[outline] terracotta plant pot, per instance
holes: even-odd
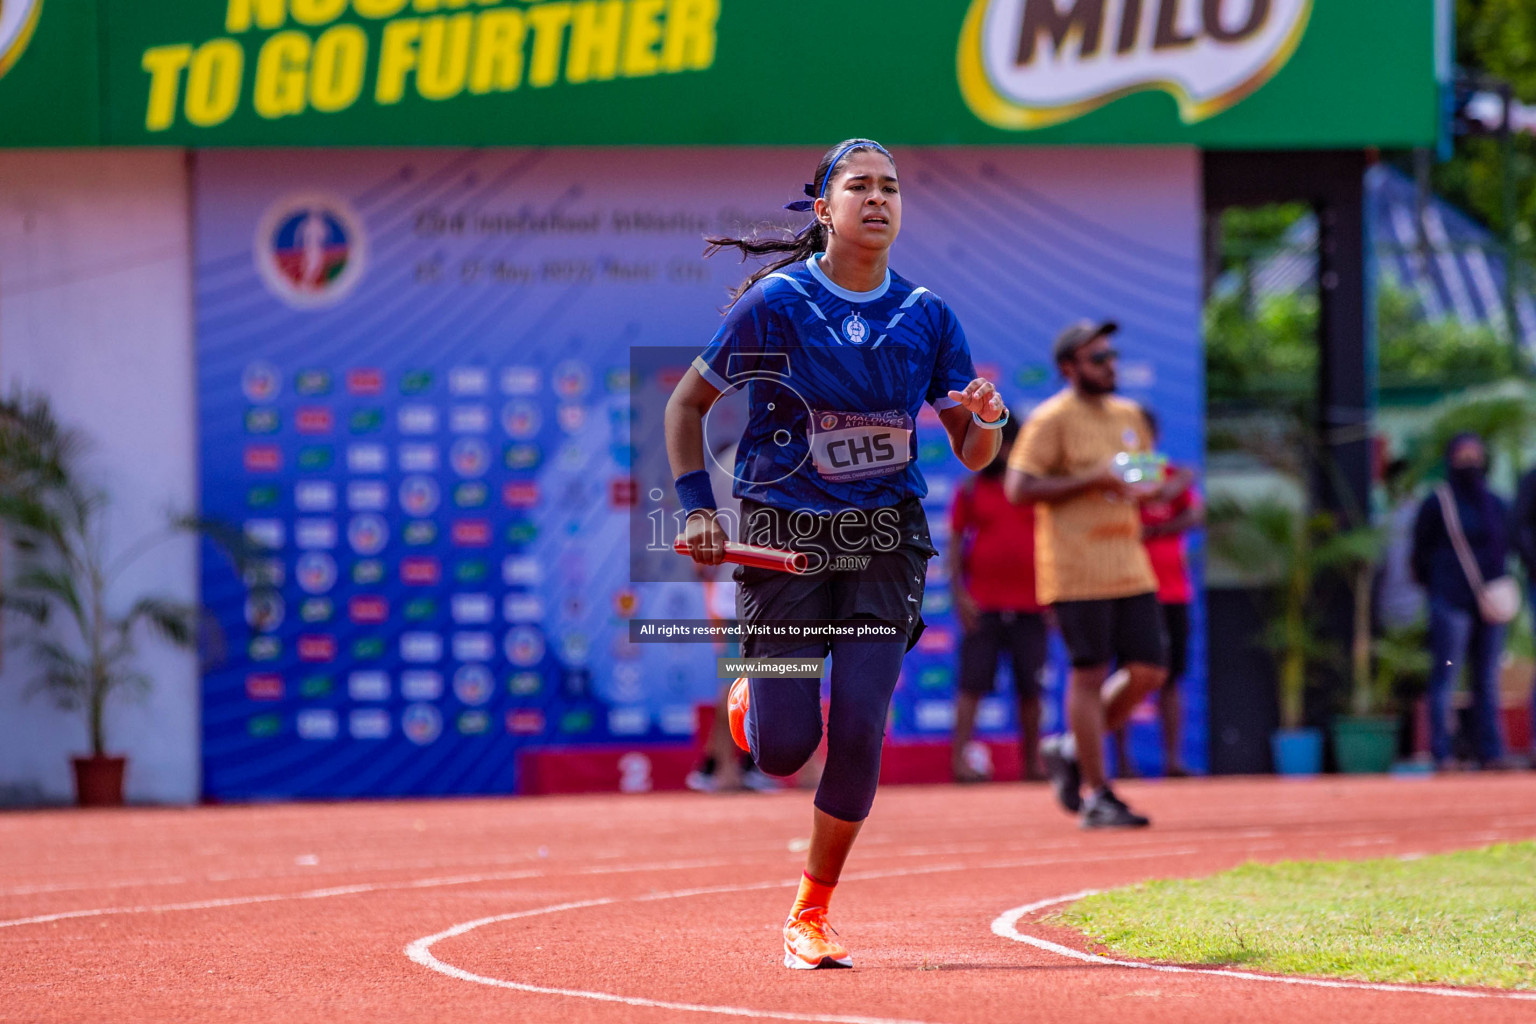
[[[72,757],[76,785],[77,805],[83,807],[121,806],[124,802],[124,790],[123,783],[126,758],[106,756]]]

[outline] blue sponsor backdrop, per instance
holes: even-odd
[[[698,583],[631,583],[626,511],[645,498],[633,467],[650,464],[661,439],[647,423],[631,428],[631,347],[702,347],[741,268],[727,258],[703,261],[701,236],[758,222],[798,223],[780,204],[795,197],[819,154],[794,150],[498,150],[199,153],[195,173],[200,421],[204,512],[267,549],[242,578],[212,543],[204,549],[203,593],[223,635],[204,677],[204,789],[210,799],[515,792],[519,750],[588,744],[692,742],[694,705],[716,696],[712,647],[628,643],[628,618],[704,618]],[[976,358],[1020,412],[1057,387],[1045,353],[1060,324],[1080,316],[1113,316],[1122,322],[1123,391],[1158,408],[1171,457],[1195,465],[1203,449],[1197,154],[1184,150],[917,150],[898,154],[907,211],[892,265],[944,297],[961,316]],[[891,720],[896,737],[943,739],[951,723],[956,635],[940,558],[931,564],[923,644],[908,657]],[[935,540],[945,545],[948,503],[963,473],[931,417],[918,426]],[[1186,715],[1204,722],[1203,617],[1197,613]],[[1004,691],[983,705],[983,734],[1012,730],[1012,701]],[[1138,760],[1157,765],[1155,730],[1145,721],[1132,730]],[[1060,656],[1048,682],[1047,730],[1060,721]],[[1203,727],[1187,731],[1190,764],[1205,764]]]

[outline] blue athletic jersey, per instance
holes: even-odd
[[[716,335],[693,365],[706,380],[729,396],[746,387],[746,425],[736,453],[734,496],[778,507],[821,510],[886,507],[928,493],[916,460],[915,421],[924,401],[941,410],[957,405],[946,392],[962,389],[976,376],[966,340],[956,316],[941,298],[889,271],[883,284],[870,292],[852,292],[833,283],[818,266],[819,254],[803,263],[789,265],[761,279],[734,304]]]

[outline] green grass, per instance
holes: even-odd
[[[1085,898],[1053,917],[1053,921],[1082,931],[1111,954],[1182,964],[1229,965],[1265,972],[1389,982],[1431,983],[1523,989],[1536,988],[1536,843],[1527,842],[1403,861],[1398,859],[1250,864],[1208,878],[1150,882]]]

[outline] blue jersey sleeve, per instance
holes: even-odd
[[[720,391],[727,391],[743,378],[755,372],[766,353],[781,347],[777,319],[760,285],[750,288],[728,311],[720,327],[705,349],[693,362],[693,366],[705,380]]]
[[[943,410],[960,404],[947,395],[950,390],[963,390],[975,377],[974,364],[964,332],[952,310],[943,301],[935,301],[938,308],[934,324],[939,338],[933,374],[925,398],[937,410]]]

